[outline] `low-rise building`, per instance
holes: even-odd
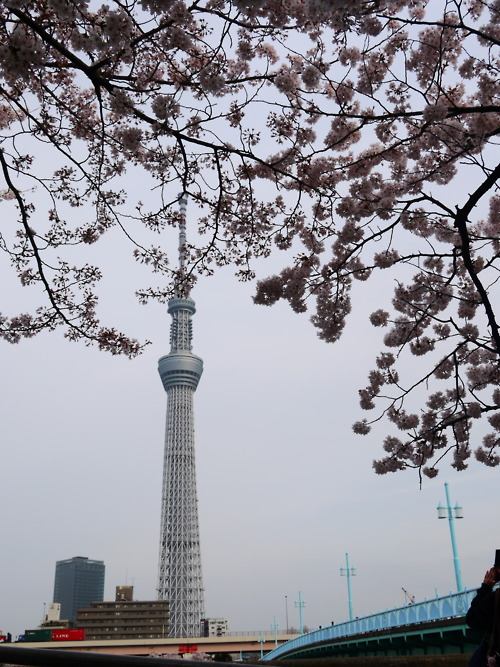
[[[85,629],[85,635],[87,640],[114,639],[139,639],[167,637],[169,628],[169,610],[168,601],[164,600],[146,601],[133,601],[133,588],[117,586],[116,591],[116,598],[114,602],[102,602],[94,603],[87,607],[77,611],[77,626]]]
[[[218,618],[205,618],[201,620],[201,637],[217,637],[224,636],[228,633],[229,629],[228,619]]]
[[[70,627],[70,623],[69,619],[60,619],[61,609],[61,603],[50,603],[45,611],[43,619],[39,627],[42,628],[47,628],[62,629]]]

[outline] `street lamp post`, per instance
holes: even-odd
[[[462,581],[460,564],[456,542],[454,520],[463,518],[463,512],[462,507],[457,504],[453,507],[451,506],[449,494],[448,483],[445,483],[446,506],[440,504],[437,506],[438,516],[439,519],[443,519],[448,518],[451,543],[452,547],[453,559],[457,591],[461,592],[464,590]]]
[[[294,602],[296,608],[298,608],[299,612],[299,630],[300,634],[303,634],[304,632],[303,615],[302,611],[305,605],[305,603],[302,599],[302,595],[300,591],[299,590],[298,597],[298,601]]]
[[[285,595],[285,613],[286,629],[286,633],[287,635],[289,631],[288,612],[288,597],[289,596]]]
[[[340,576],[346,576],[347,580],[348,600],[349,616],[349,620],[352,621],[353,619],[352,602],[351,579],[352,576],[356,576],[356,572],[355,568],[350,567],[349,562],[349,556],[346,552],[345,557],[346,568],[340,567]]]

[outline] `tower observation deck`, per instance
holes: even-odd
[[[196,482],[193,397],[203,370],[203,360],[192,353],[192,316],[195,312],[195,302],[186,294],[180,291],[168,303],[168,311],[172,318],[170,332],[170,353],[159,359],[158,369],[167,397],[167,409],[164,460],[160,538],[158,598],[168,600],[170,617],[169,636],[174,637],[200,636],[200,621],[204,616],[204,601],[199,534]],[[186,199],[184,194],[180,200],[181,219],[179,239],[179,260],[181,276],[184,269]]]

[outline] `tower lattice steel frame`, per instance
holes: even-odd
[[[167,408],[161,518],[158,591],[159,599],[168,599],[170,614],[169,637],[191,637],[200,635],[200,621],[204,614],[204,606],[196,484],[193,396],[203,371],[203,360],[192,353],[192,315],[196,312],[195,303],[189,296],[189,291],[178,290],[176,296],[168,301],[168,311],[172,318],[170,333],[170,354],[159,358],[158,369],[167,397]],[[184,271],[186,235],[185,219],[187,199],[183,194],[180,200],[179,267],[181,277]]]

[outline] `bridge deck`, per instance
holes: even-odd
[[[179,655],[179,653],[197,652],[204,653],[229,653],[270,651],[276,648],[276,641],[278,646],[298,636],[283,633],[273,637],[258,635],[242,635],[218,637],[186,638],[161,638],[157,639],[105,640],[74,641],[58,642],[24,642],[9,644],[9,647],[44,649],[51,649],[140,656],[149,655]],[[189,650],[181,651],[188,646]]]

